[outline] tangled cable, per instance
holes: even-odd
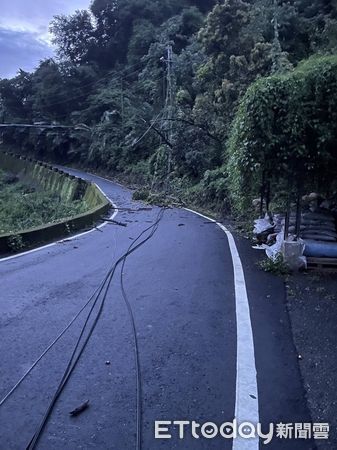
[[[161,208],[153,224],[141,232],[135,240],[131,244],[128,249],[112,266],[99,287],[91,297],[81,311],[94,299],[93,303],[88,313],[66,368],[55,392],[48,406],[44,415],[28,445],[25,450],[34,450],[40,438],[57,401],[70,378],[93,333],[102,314],[112,280],[118,266],[122,264],[120,279],[123,297],[131,322],[133,335],[136,371],[137,403],[136,407],[137,415],[137,426],[136,449],[141,450],[141,419],[142,417],[141,404],[142,393],[138,343],[134,317],[131,305],[126,294],[123,279],[123,270],[128,257],[153,237],[165,212],[165,208]],[[148,232],[150,232],[142,241],[141,238]],[[99,309],[94,313],[96,305]],[[90,319],[94,321],[89,325]],[[103,294],[101,300],[100,299],[102,292]],[[44,354],[48,353],[45,350]]]

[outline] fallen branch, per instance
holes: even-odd
[[[89,406],[89,400],[88,400],[83,403],[83,404],[76,408],[72,411],[69,414],[74,417],[77,416],[86,410]]]
[[[110,223],[124,227],[127,227],[127,224],[125,223],[119,222],[115,220],[109,219],[101,219],[101,221]]]

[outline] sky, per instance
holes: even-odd
[[[50,42],[50,36],[48,32],[49,23],[55,15],[66,14],[71,14],[79,9],[87,9],[91,0],[0,0],[0,78],[9,78],[15,76],[17,72],[20,68],[27,71],[32,71],[39,63],[39,61],[47,57],[53,56],[53,49]]]

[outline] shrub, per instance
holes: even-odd
[[[284,255],[280,254],[273,260],[268,258],[263,260],[259,263],[260,267],[266,272],[273,273],[271,274],[278,275],[285,275],[289,274],[289,270],[287,266],[284,261],[283,256]]]

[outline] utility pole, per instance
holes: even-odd
[[[166,85],[165,112],[166,118],[165,122],[166,135],[168,142],[172,143],[173,139],[173,128],[174,106],[175,99],[174,88],[173,65],[173,54],[172,45],[167,45],[166,73]],[[168,155],[167,174],[168,177],[171,172],[172,160],[172,152],[170,147],[168,145]]]
[[[274,32],[274,41],[278,51],[281,52],[282,50],[279,38],[279,25],[278,14],[279,16],[278,7],[278,1],[276,0],[273,1],[273,6],[274,10],[273,12]]]
[[[123,79],[121,79],[121,110],[122,128],[122,132],[124,132],[124,90]]]

